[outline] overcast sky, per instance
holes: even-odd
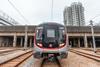
[[[8,0],[0,0],[0,11],[3,11],[4,12],[13,18],[21,24],[25,25],[26,24],[31,25],[35,25],[39,24],[43,22],[52,21],[51,18],[51,4],[52,0],[10,0],[15,6],[24,16],[29,22],[26,22],[19,14],[11,5],[12,4],[9,4]],[[70,6],[72,2],[78,2],[78,1],[82,3],[85,9],[85,18],[86,24],[89,24],[89,20],[95,17],[95,16],[99,16],[97,17],[94,19],[92,19],[96,22],[94,23],[100,22],[100,15],[99,17],[100,13],[100,0],[54,0],[54,6],[53,17],[53,21],[60,23],[63,23],[63,11],[66,6]]]

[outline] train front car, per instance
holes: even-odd
[[[60,24],[56,23],[42,23],[44,24],[39,24],[41,25],[37,26],[36,30],[36,34],[34,40],[34,57],[36,58],[40,58],[53,56],[57,57],[58,56],[62,58],[66,58],[68,54],[67,43],[67,42],[66,38],[67,40],[66,36],[64,26]]]

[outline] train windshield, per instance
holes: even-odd
[[[51,37],[54,38],[55,36],[55,30],[53,29],[47,29],[47,37]]]

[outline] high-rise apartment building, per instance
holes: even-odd
[[[64,14],[63,12],[64,16],[64,24],[68,26],[84,26],[85,25],[84,12],[84,6],[83,8],[82,3],[78,2],[75,2],[70,5],[72,6],[66,7],[64,10]]]

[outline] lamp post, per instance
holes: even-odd
[[[91,30],[92,36],[93,48],[93,49],[96,54],[96,47],[94,34],[93,22],[94,21],[90,20]]]

